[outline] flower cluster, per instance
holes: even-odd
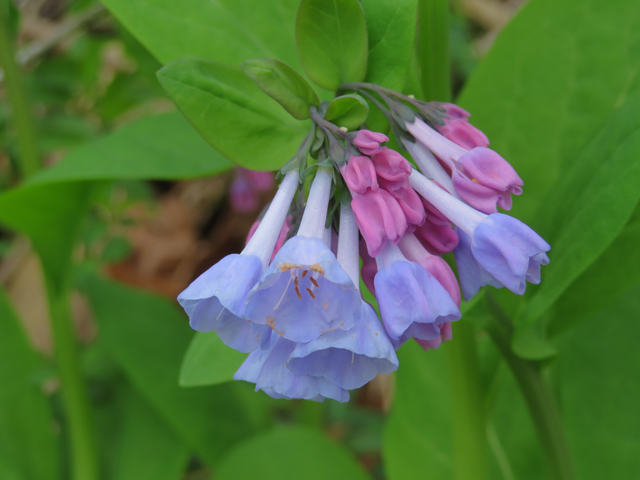
[[[253,383],[271,397],[347,401],[350,390],[362,386],[380,373],[389,373],[399,368],[395,351],[412,337],[427,351],[452,338],[451,322],[460,319],[461,292],[468,301],[485,285],[503,286],[518,294],[524,293],[526,282],[540,283],[540,266],[548,263],[549,245],[525,224],[496,210],[511,208],[511,194],[521,195],[523,182],[507,161],[488,147],[488,138],[468,122],[468,113],[452,104],[416,104],[420,114],[397,102],[388,117],[403,131],[399,138],[413,158],[418,170],[398,152],[383,145],[390,140],[383,134],[363,129],[349,134],[316,116],[309,138],[317,138],[316,125],[329,141],[313,150],[309,139],[284,170],[284,179],[263,218],[254,224],[243,252],[225,257],[191,284],[178,298],[196,331],[216,331],[223,343],[249,355],[233,378]],[[301,181],[315,171],[301,217],[292,204]],[[381,319],[360,296],[360,277],[377,299]],[[442,255],[453,251],[460,283]],[[305,170],[307,154],[315,154],[317,164]]]

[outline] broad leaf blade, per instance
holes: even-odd
[[[404,87],[412,56],[417,16],[417,0],[361,0],[360,2],[364,10],[368,34],[368,59],[366,81],[399,91]]]
[[[4,292],[0,288],[0,386],[0,463],[0,478],[18,478],[22,480],[54,480],[59,478],[58,447],[54,429],[54,421],[49,403],[35,378],[42,365],[40,360],[29,344],[18,318],[14,312]]]
[[[158,79],[183,113],[209,143],[227,158],[247,168],[255,170],[275,170],[280,168],[297,150],[307,131],[303,123],[297,122],[283,112],[274,100],[268,98],[239,68],[212,61],[193,59],[184,59],[172,63],[158,72]]]
[[[309,84],[298,73],[282,62],[272,59],[252,59],[242,62],[242,69],[259,87],[265,93],[282,105],[294,118],[301,120],[309,118],[309,106],[314,105],[319,105],[319,99]]]
[[[254,431],[252,416],[243,412],[241,398],[236,393],[237,383],[194,389],[182,389],[177,383],[181,361],[192,337],[185,316],[169,301],[150,294],[137,291],[88,274],[82,284],[82,289],[88,297],[99,325],[102,339],[109,352],[124,370],[133,385],[164,419],[199,455],[207,464],[214,465],[225,451],[238,441]]]
[[[289,428],[281,427],[252,438],[232,450],[221,462],[216,472],[216,479],[221,480],[253,479],[278,480],[289,478],[293,479],[318,480],[334,479],[365,480],[370,478],[346,450],[328,439],[320,432],[299,427]]]
[[[367,29],[363,10],[357,0],[302,0],[299,6],[295,29],[296,39],[300,61],[307,75],[320,87],[335,92],[342,83],[362,81],[365,77],[367,68],[368,48]]]
[[[199,332],[194,336],[183,360],[180,372],[180,385],[184,387],[211,385],[232,381],[233,376],[248,355],[237,351],[223,344],[216,332]]]

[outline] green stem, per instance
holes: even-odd
[[[460,321],[453,324],[453,341],[447,344],[447,349],[451,379],[454,447],[453,478],[457,480],[481,480],[487,478],[486,462],[488,450],[486,420],[483,408],[484,403],[480,382],[479,364],[476,346],[475,333],[475,327],[469,322]]]
[[[71,445],[73,479],[78,480],[98,480],[98,465],[88,397],[82,375],[80,365],[78,348],[75,336],[74,326],[69,306],[69,292],[54,288],[52,280],[47,280],[47,288],[55,352],[58,370],[62,385],[62,391]]]
[[[416,34],[416,52],[424,99],[429,101],[434,100],[446,102],[451,100],[451,84],[449,54],[449,0],[419,0],[418,7],[418,26]]]
[[[513,326],[511,321],[495,300],[490,295],[486,295],[488,308],[492,314],[492,318],[488,326],[488,332],[510,367],[514,375],[527,404],[534,423],[543,453],[546,458],[553,480],[575,480],[575,476],[569,450],[564,431],[561,416],[553,394],[548,384],[543,378],[538,363],[515,356],[511,348],[511,340],[513,333]]]
[[[0,65],[3,69],[6,89],[12,112],[12,116],[16,133],[20,155],[20,167],[24,176],[28,177],[36,173],[40,166],[36,132],[28,101],[24,82],[19,68],[16,62],[12,38],[9,31],[9,24],[6,10],[0,7]]]

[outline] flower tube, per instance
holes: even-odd
[[[324,378],[344,389],[358,388],[369,382],[379,373],[389,374],[398,368],[398,360],[393,347],[375,313],[370,305],[361,300],[361,315],[355,327],[348,330],[340,329],[324,332],[316,339],[310,342],[297,344],[288,363],[289,370],[298,375],[309,375]],[[341,205],[340,230],[338,248],[338,260],[353,281],[354,285],[359,286],[359,256],[358,231],[352,209],[349,205]]]
[[[262,326],[253,325],[243,318],[247,296],[267,267],[298,185],[298,172],[289,172],[283,180],[267,212],[241,254],[228,255],[200,276],[178,296],[178,301],[188,315],[192,329],[203,332],[216,331],[225,344],[242,352],[252,352],[264,341],[269,329]]]
[[[474,260],[481,268],[498,282],[517,294],[524,294],[527,280],[532,283],[540,283],[540,266],[550,263],[546,253],[551,247],[529,227],[513,217],[498,213],[487,215],[478,211],[447,193],[421,174],[414,170],[410,178],[411,186],[458,227],[461,246],[456,247],[470,252]],[[466,262],[459,271],[464,290],[470,291],[465,285],[470,283],[466,276],[470,258]],[[469,240],[462,238],[465,233]]]
[[[360,293],[349,276],[342,268],[328,246],[324,243],[325,224],[332,179],[331,168],[320,167],[311,187],[307,203],[297,235],[285,243],[259,281],[247,297],[246,318],[257,324],[270,326],[278,335],[295,342],[309,342],[328,330],[342,328],[351,329],[360,315]]]

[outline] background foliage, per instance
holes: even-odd
[[[399,352],[401,367],[394,377],[376,380],[347,405],[276,401],[230,379],[243,356],[222,346],[215,335],[193,334],[172,298],[196,274],[228,252],[238,250],[255,214],[231,220],[225,192],[233,162],[252,169],[276,170],[293,155],[309,127],[264,94],[240,68],[245,59],[274,58],[330,91],[346,80],[360,78],[422,97],[432,90],[437,73],[427,69],[434,50],[428,30],[415,30],[449,7],[437,0],[336,0],[320,30],[296,23],[299,0],[180,0],[103,0],[104,9],[94,2],[27,2],[18,9],[6,0],[1,3],[6,37],[20,39],[18,53],[48,40],[32,33],[58,29],[80,18],[74,34],[30,59],[24,67],[24,85],[37,138],[37,155],[46,165],[27,179],[9,77],[4,79],[0,109],[0,259],[0,350],[0,479],[67,479],[73,472],[99,470],[101,478],[118,480],[200,478],[240,478],[537,479],[551,478],[544,461],[548,445],[541,443],[516,371],[537,371],[560,408],[556,428],[565,434],[576,479],[635,479],[640,468],[639,357],[635,344],[640,314],[640,230],[637,204],[640,199],[640,79],[640,9],[633,0],[531,0],[518,11],[480,61],[475,60],[498,31],[509,2],[452,2],[448,26],[453,83],[459,103],[525,180],[525,194],[516,200],[512,211],[553,245],[541,286],[530,286],[523,298],[495,289],[466,309],[459,332],[438,351],[425,352],[412,343]],[[161,266],[150,270],[147,247],[172,228],[153,219],[167,218],[190,232],[160,246],[168,251],[191,249],[199,255],[172,266],[173,276],[167,281]],[[312,50],[318,35],[333,40],[346,31],[342,53],[313,64],[299,60],[295,41]],[[507,356],[489,326],[494,315],[507,315],[516,326]],[[89,399],[70,413],[63,391],[76,388]],[[62,343],[74,317],[80,325],[80,347]],[[87,434],[96,442],[73,442],[77,424],[93,425]],[[171,209],[186,203],[202,217],[192,221]],[[372,108],[368,123],[385,129],[385,122]],[[57,357],[52,354],[46,319],[50,318]],[[320,0],[303,0],[305,9],[328,5]],[[460,359],[475,366],[470,377],[460,367]],[[318,98],[330,101],[332,93],[316,87]],[[476,400],[470,411],[463,398]],[[191,180],[217,175],[218,180]]]

